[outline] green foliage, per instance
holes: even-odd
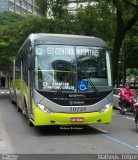
[[[0,12],[0,26],[3,25],[8,25],[8,24],[23,20],[23,17],[21,15],[11,12]]]
[[[116,76],[117,78],[118,63],[120,55],[122,49],[122,45],[126,35],[127,35],[127,33],[136,23],[138,19],[138,1],[136,0],[106,0],[107,2],[112,3],[116,11],[116,28],[114,38],[113,48],[112,57],[113,75],[113,79],[115,83]]]
[[[9,44],[3,41],[1,42],[0,43],[0,48],[3,47],[7,47],[8,45]]]
[[[5,69],[9,66],[10,61],[15,57],[20,47],[29,34],[34,33],[66,33],[70,30],[65,28],[67,27],[66,25],[68,24],[65,24],[64,20],[60,20],[48,19],[44,17],[42,17],[27,15],[29,16],[23,17],[25,18],[21,21],[15,22],[16,23],[11,23],[7,25],[2,26],[0,29],[0,38],[1,36],[0,43],[0,70]],[[67,20],[66,21],[67,23]]]
[[[36,5],[38,6],[38,10],[41,16],[46,16],[47,15],[48,5],[48,0],[35,0]]]
[[[23,17],[25,18],[21,21],[15,22],[16,23],[11,23],[7,25],[1,26],[0,31],[0,38],[1,36],[0,43],[0,69],[7,68],[11,60],[17,53],[21,45],[26,38],[30,33],[43,32],[45,26],[45,32],[46,30],[47,21],[40,17],[28,16],[27,17]]]
[[[71,13],[67,11],[68,0],[36,0],[36,5],[38,6],[41,17],[39,16],[21,16],[17,14],[11,13],[0,13],[0,38],[1,36],[0,43],[0,69],[6,68],[9,63],[17,53],[18,50],[23,42],[29,34],[34,33],[42,32],[51,33],[57,33],[78,34],[91,36],[95,36],[101,38],[107,42],[113,51],[114,59],[113,57],[114,64],[114,70],[117,70],[116,64],[118,61],[121,53],[125,54],[127,61],[127,67],[131,68],[133,67],[138,68],[138,63],[134,60],[138,58],[136,54],[138,50],[137,47],[138,39],[136,33],[138,26],[134,18],[137,18],[137,9],[134,7],[137,6],[137,0],[99,0],[90,0],[90,2],[96,2],[92,4],[91,3],[85,8],[79,8],[76,14]],[[52,13],[51,18],[47,19],[48,7]],[[134,30],[128,33],[126,32],[131,29],[132,25]],[[134,19],[134,21],[131,25],[129,22]],[[121,45],[124,40],[123,47],[121,49]]]
[[[0,41],[0,70],[6,70],[11,60],[12,56],[10,53],[10,51],[11,51],[13,47],[14,49],[15,44],[12,46],[10,47],[8,46],[12,44],[12,42],[14,34],[15,31],[16,33],[16,26],[13,27],[15,28],[11,31],[12,33],[13,34],[9,34],[9,32],[11,29],[10,24],[12,24],[16,22],[22,21],[24,18],[18,14],[11,12],[1,12],[0,15],[0,38],[1,36]]]
[[[50,8],[52,12],[52,16],[55,18],[61,19],[64,15],[65,14],[68,12],[67,8],[68,4],[68,0],[51,0],[50,7]]]
[[[138,68],[128,68],[126,71],[126,76],[136,77],[137,76],[138,78]]]
[[[126,68],[138,68],[138,60],[137,62],[138,58],[138,53],[137,55],[138,51],[138,44],[137,46],[138,42],[138,32],[136,32],[134,33],[131,29],[125,39],[123,47],[124,57],[125,61],[127,62],[126,64]]]
[[[76,18],[76,33],[78,34],[82,33],[80,34],[91,36],[95,36],[103,39],[111,46],[112,46],[115,30],[115,17],[114,8],[110,4],[108,8],[106,3],[102,1],[99,3],[94,4],[96,5],[91,5],[89,4],[85,9],[81,8],[78,10]]]
[[[55,18],[62,19],[62,18],[64,15],[65,14],[68,12],[67,8],[69,1],[70,0],[35,0],[35,2],[38,8],[38,10],[41,16],[45,16],[45,17],[49,16]]]

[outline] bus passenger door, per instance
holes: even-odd
[[[21,93],[20,102],[20,106],[19,106],[22,110],[23,108],[23,102],[24,98],[23,93],[24,88],[23,83],[23,62],[21,60],[21,73],[20,86],[21,90],[20,93],[21,91],[20,95]]]
[[[33,115],[32,100],[33,95],[32,97],[32,95],[33,91],[32,93],[33,87],[33,70],[31,65],[32,63],[31,64],[32,58],[31,51],[31,47],[28,47],[28,52],[27,61],[28,75],[28,111],[27,109],[28,113],[28,118],[29,118],[33,119]]]
[[[18,102],[17,106],[18,104],[17,109],[18,111],[22,110],[23,102],[23,64],[21,59],[20,70],[20,80],[19,83],[20,81],[19,86],[18,90],[19,88],[18,93]]]

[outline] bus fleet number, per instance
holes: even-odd
[[[86,107],[70,107],[70,111],[73,112],[85,112],[86,111]]]

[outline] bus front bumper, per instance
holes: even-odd
[[[112,120],[112,105],[109,109],[104,112],[99,112],[81,113],[49,113],[51,114],[46,113],[41,110],[37,108],[34,108],[34,121],[32,121],[34,125],[35,126],[52,125],[82,125],[97,124],[101,124],[110,123]]]

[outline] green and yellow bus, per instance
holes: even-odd
[[[110,123],[112,120],[112,81],[110,60],[109,47],[104,41],[98,38],[94,37],[74,35],[38,33],[36,34],[31,34],[22,45],[15,59],[12,64],[12,70],[10,76],[10,95],[12,102],[17,103],[17,110],[22,112],[27,118],[29,124],[34,126],[53,125],[78,125],[101,124]]]

